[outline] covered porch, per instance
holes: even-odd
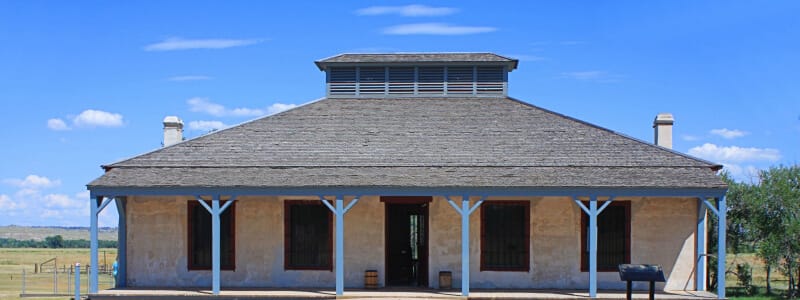
[[[355,187],[343,188],[262,188],[256,189],[234,188],[92,188],[91,221],[92,269],[97,267],[97,214],[113,201],[120,212],[120,232],[118,290],[97,291],[96,277],[90,278],[90,291],[93,296],[146,297],[151,293],[155,296],[174,297],[213,295],[236,298],[259,297],[298,298],[328,298],[336,296],[350,298],[370,297],[473,298],[509,298],[570,299],[584,298],[603,299],[616,299],[626,297],[624,291],[598,291],[597,250],[597,217],[616,199],[627,197],[689,197],[697,200],[697,230],[694,271],[696,278],[705,278],[707,253],[704,233],[706,229],[707,210],[720,218],[718,224],[725,224],[726,203],[724,197],[724,189],[695,189],[567,188],[560,189],[544,188],[511,188],[507,187],[428,188]],[[526,197],[545,196],[568,197],[588,218],[588,290],[581,291],[561,290],[470,290],[470,261],[476,259],[470,257],[470,217],[489,196],[494,197]],[[375,290],[345,289],[344,281],[347,264],[344,251],[345,237],[344,217],[365,195],[398,196],[436,196],[445,198],[461,219],[461,278],[459,291],[418,289],[408,290],[385,289]],[[220,275],[220,225],[219,216],[234,202],[245,196],[269,196],[286,195],[315,197],[331,210],[335,222],[335,289],[327,290],[294,289],[290,290],[225,288]],[[212,214],[213,252],[212,283],[210,289],[152,289],[126,288],[126,196],[182,196],[191,195]],[[705,291],[705,280],[695,280],[695,287],[687,286],[686,290],[697,290],[663,293],[663,297],[690,298],[724,298],[725,278],[719,276],[717,296]],[[719,254],[718,274],[724,274],[725,226],[719,226]],[[347,272],[361,272],[362,270],[347,270]]]

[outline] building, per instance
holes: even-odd
[[[183,142],[179,118],[165,118],[165,148],[104,166],[105,174],[91,182],[92,268],[97,267],[97,213],[114,200],[120,212],[119,285],[133,287],[211,287],[215,294],[223,287],[335,287],[338,296],[347,288],[362,288],[365,270],[377,270],[379,286],[396,285],[438,287],[438,272],[452,272],[454,286],[468,296],[470,288],[587,289],[594,298],[598,289],[623,289],[615,268],[620,263],[662,264],[668,280],[657,288],[666,290],[705,289],[705,253],[707,210],[721,212],[719,224],[725,224],[725,185],[716,173],[722,166],[671,150],[672,115],[660,114],[653,123],[657,146],[508,97],[508,74],[517,67],[517,60],[487,53],[435,53],[427,54],[343,54],[315,62],[326,75],[326,97],[306,105]],[[719,278],[719,298],[724,298],[724,276]],[[725,233],[720,236],[720,254],[724,254]],[[96,277],[91,292],[97,292]]]

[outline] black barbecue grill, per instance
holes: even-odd
[[[632,300],[632,281],[642,281],[649,282],[649,299],[654,300],[655,282],[665,282],[664,274],[661,265],[639,264],[621,264],[618,266],[619,270],[620,280],[627,281],[627,292],[626,296],[628,300]]]

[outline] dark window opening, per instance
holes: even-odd
[[[495,201],[482,203],[481,210],[481,271],[529,271],[529,253],[530,227],[529,223],[530,209],[530,201]]]
[[[329,209],[318,200],[306,201],[286,200],[284,206],[285,235],[284,268],[288,270],[332,270],[332,215]]]
[[[618,272],[618,264],[626,264],[630,263],[630,201],[614,201],[599,214],[597,221],[598,236],[597,253],[597,269],[601,272]],[[583,212],[581,226],[582,230],[581,253],[581,271],[588,272],[589,258],[588,228],[589,224],[588,216]],[[598,202],[598,207],[602,206],[602,202]]]
[[[188,203],[188,261],[187,265],[189,270],[210,270],[212,267],[212,224],[210,212],[196,200],[190,200]],[[232,203],[220,216],[220,270],[235,270],[235,207],[236,203]],[[207,205],[211,206],[211,201],[206,201]],[[220,201],[220,206],[224,205],[225,201]]]

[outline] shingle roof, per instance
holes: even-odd
[[[399,53],[395,54],[341,54],[314,62],[323,71],[327,65],[342,64],[367,63],[378,63],[383,64],[406,63],[420,64],[429,63],[503,63],[509,65],[509,71],[517,67],[518,60],[501,56],[493,53]]]
[[[262,118],[106,166],[110,171],[88,185],[100,187],[172,187],[213,186],[262,187],[289,186],[404,186],[445,187],[458,186],[595,187],[714,188],[725,186],[715,174],[717,165],[647,143],[510,98],[460,98],[348,99],[336,98],[317,101],[279,114]]]

